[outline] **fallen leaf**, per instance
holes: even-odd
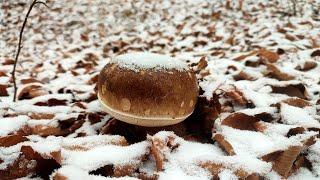
[[[307,61],[302,65],[303,66],[299,65],[294,69],[301,71],[308,71],[315,68],[316,66],[317,68],[317,63],[313,61]]]
[[[311,57],[313,57],[320,56],[320,49],[319,49],[317,50],[316,50],[311,53]]]
[[[270,51],[269,51],[265,49],[261,49],[258,51],[258,55],[263,59],[266,59],[268,62],[273,63],[277,62],[278,58],[279,60],[279,55],[277,53]]]
[[[5,85],[0,84],[0,96],[8,96],[8,93],[6,89],[8,87]]]
[[[37,83],[30,83],[23,86],[19,89],[18,88],[17,96],[19,100],[28,99],[29,99],[40,96],[44,95],[49,94],[49,91],[42,86],[41,84]]]
[[[254,125],[255,123],[260,121],[260,119],[256,118],[257,117],[247,115],[243,113],[233,113],[227,117],[226,118],[222,120],[221,124],[224,125],[237,129],[243,130],[247,130],[256,131],[256,129]]]
[[[231,144],[220,134],[215,134],[213,137],[213,138],[219,145],[223,150],[227,152],[228,155],[233,155],[237,154],[235,153],[233,148]]]
[[[272,93],[285,94],[291,97],[297,97],[301,99],[308,100],[309,98],[309,96],[304,85],[300,83],[301,84],[291,84],[284,86],[271,86],[272,90]],[[294,104],[293,101],[292,103]]]
[[[293,80],[295,77],[286,73],[283,72],[279,70],[277,66],[276,66],[272,64],[268,63],[266,65],[268,70],[271,72],[269,72],[269,76],[271,76],[273,78],[283,81]]]
[[[7,147],[15,145],[21,142],[27,141],[29,139],[24,136],[19,134],[15,134],[13,135],[9,135],[4,137],[0,137],[0,147]]]

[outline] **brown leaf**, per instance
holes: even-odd
[[[203,58],[202,56],[198,64],[197,68],[198,70],[202,70],[206,68],[208,64],[207,65],[206,57],[203,56]]]
[[[17,96],[19,100],[25,99],[29,99],[40,96],[44,95],[49,94],[49,91],[45,89],[45,88],[40,85],[35,84],[31,83],[26,85],[25,85],[19,92]]]
[[[258,51],[258,55],[263,59],[265,59],[271,63],[273,63],[277,62],[278,58],[279,60],[279,55],[277,53],[270,51],[269,51],[265,49],[261,49]]]
[[[72,106],[72,107],[76,107],[75,106],[80,108],[83,109],[87,109],[87,108],[83,103],[79,102],[75,102]]]
[[[296,39],[293,35],[287,34],[286,33],[285,38],[291,41],[295,41]]]
[[[294,163],[290,172],[290,174],[292,174],[298,171],[301,167],[305,167],[309,169],[311,172],[312,170],[312,165],[310,161],[304,156],[303,155],[299,155],[295,162]]]
[[[268,162],[272,162],[279,158],[283,153],[285,151],[275,151],[273,152],[272,152],[268,154],[262,156],[261,159],[264,161]]]
[[[245,105],[249,102],[248,101],[243,95],[242,92],[241,92],[237,90],[229,90],[231,91],[226,91],[224,94],[224,96],[228,97],[232,99],[236,102],[241,105]]]
[[[211,161],[207,161],[205,162],[200,162],[200,164],[199,165],[203,168],[207,169],[213,176],[213,180],[214,179],[218,178],[218,174],[223,170],[227,168],[224,165],[220,164]],[[251,176],[251,174],[240,168],[233,170],[236,176],[240,178],[241,179],[245,179],[250,176]]]
[[[2,77],[7,76],[5,72],[4,71],[0,71],[0,77]]]
[[[31,119],[37,119],[35,120],[46,119],[52,119],[56,116],[54,114],[40,113],[30,113],[32,114],[28,115]]]
[[[102,37],[102,38],[106,36],[106,29],[104,24],[103,23],[99,23],[98,26],[98,32],[100,37]]]
[[[136,171],[138,167],[136,165],[128,164],[126,165],[120,165],[122,166],[118,165],[114,166],[114,176],[116,177],[131,176],[132,176],[135,171]]]
[[[32,132],[32,134],[40,135],[40,136],[44,137],[52,135],[58,136],[62,134],[62,133],[61,129],[56,127],[50,126],[41,125],[37,125],[33,127],[30,127]]]
[[[313,57],[320,56],[320,49],[318,49],[316,50],[311,53],[311,57]]]
[[[303,65],[303,66],[298,65],[295,69],[297,70],[304,71],[308,71],[315,68],[316,66],[317,68],[317,63],[313,61],[306,61]]]
[[[94,124],[100,122],[102,118],[99,114],[91,113],[89,113],[88,116],[88,118],[91,124]]]
[[[289,98],[282,101],[282,102],[287,104],[293,106],[297,107],[302,108],[309,106],[311,106],[311,103],[303,99],[295,97],[291,97],[293,98]]]
[[[164,155],[162,151],[163,148],[164,150],[165,144],[161,139],[155,138],[150,138],[152,144],[151,146],[150,153],[154,158],[156,162],[156,166],[158,171],[162,171],[164,167],[163,166],[165,160],[166,160]]]
[[[284,80],[284,81],[293,80],[294,78],[294,76],[292,76],[279,70],[277,66],[273,65],[274,64],[267,63],[266,65],[268,70],[270,71],[269,74],[271,77],[277,79],[281,81]]]
[[[68,180],[68,178],[61,174],[57,173],[52,177],[53,179],[54,180]]]
[[[234,155],[237,153],[235,153],[233,148],[231,144],[226,140],[225,139],[221,134],[215,134],[213,137],[213,138],[219,145],[222,149],[228,153],[228,155]]]
[[[260,119],[256,118],[257,117],[247,115],[243,113],[233,113],[224,119],[221,124],[224,125],[237,129],[243,130],[247,130],[256,131],[255,125],[254,125],[255,123],[260,121]]]
[[[0,96],[8,96],[8,93],[6,89],[8,87],[5,85],[0,84]]]
[[[20,155],[19,156],[15,161],[15,162],[8,167],[8,169],[2,170],[0,170],[0,177],[5,180],[8,179],[14,179],[27,176],[36,174],[40,177],[47,177],[51,174],[54,169],[58,168],[58,166],[56,162],[52,159],[46,159],[42,157],[39,153],[35,151],[29,146],[22,146],[20,151],[21,151]]]
[[[16,135],[9,135],[4,137],[0,137],[0,147],[7,147],[15,145],[21,142],[27,141],[29,139],[24,136],[19,134],[14,134]]]
[[[245,72],[244,71],[240,71],[238,74],[233,76],[233,77],[236,81],[243,80],[247,80],[251,81],[255,79],[255,78],[249,75]]]
[[[27,79],[22,79],[21,82],[22,84],[35,83],[36,82],[41,83],[41,81],[31,78]]]
[[[268,128],[267,124],[264,122],[260,121],[253,124],[253,125],[256,130],[256,131],[263,132]]]
[[[12,59],[6,58],[2,64],[5,65],[13,65],[14,64],[14,60]]]
[[[86,42],[90,40],[89,39],[88,34],[82,33],[80,36],[80,38],[81,40]]]
[[[50,106],[48,107],[55,106],[63,106],[67,105],[67,100],[63,100],[52,98],[48,99],[47,101],[43,102],[38,102],[33,105],[42,106]]]
[[[221,164],[216,163],[208,161],[209,162],[202,162],[199,164],[202,168],[206,169],[213,175],[213,179],[218,178],[218,174],[224,169],[225,169],[223,165]]]
[[[303,134],[305,132],[305,128],[301,127],[294,127],[296,128],[292,128],[288,131],[287,136],[288,137],[294,136],[298,134]]]
[[[254,115],[254,116],[259,119],[265,122],[270,122],[274,121],[274,116],[273,118],[272,114],[266,112],[262,112],[260,113]]]
[[[295,161],[302,150],[302,147],[300,146],[290,146],[289,148],[282,153],[281,154],[274,162],[273,165],[273,169],[277,172],[282,176],[286,178],[288,177],[294,162]]]
[[[87,83],[91,85],[97,83],[99,75],[98,74],[96,75],[89,79],[91,80],[87,81],[89,82]]]
[[[84,61],[91,62],[96,65],[97,65],[96,61],[100,60],[99,59],[97,55],[93,53],[86,53],[84,59]]]
[[[284,86],[271,86],[272,90],[272,93],[285,94],[291,97],[297,97],[301,99],[308,100],[309,98],[309,96],[304,85],[300,83],[301,84],[291,84]]]

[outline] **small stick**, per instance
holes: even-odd
[[[22,27],[20,31],[19,41],[17,53],[15,57],[15,59],[13,69],[11,75],[12,73],[12,77],[14,85],[14,93],[13,102],[15,102],[16,101],[17,89],[15,74],[16,68],[17,63],[21,48],[22,48],[22,44],[21,46],[22,41],[24,28],[27,22],[29,15],[31,11],[34,6],[35,5],[39,3],[45,5],[47,7],[48,7],[45,2],[34,0],[33,0],[32,4],[31,4],[27,13],[24,20]]]

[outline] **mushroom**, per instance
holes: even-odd
[[[172,125],[181,122],[191,115],[195,107],[199,91],[196,77],[192,70],[189,69],[186,63],[169,56],[151,53],[141,52],[123,54],[114,58],[104,67],[100,73],[98,81],[98,98],[107,113],[119,120],[135,125],[152,127]]]

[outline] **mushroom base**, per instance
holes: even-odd
[[[155,127],[166,126],[176,124],[184,120],[192,114],[193,113],[188,114],[187,116],[174,118],[166,117],[147,117],[134,115],[122,112],[114,109],[104,103],[102,99],[100,97],[98,92],[98,97],[99,101],[103,107],[106,112],[115,118],[121,121],[131,124],[142,126],[151,127]]]

